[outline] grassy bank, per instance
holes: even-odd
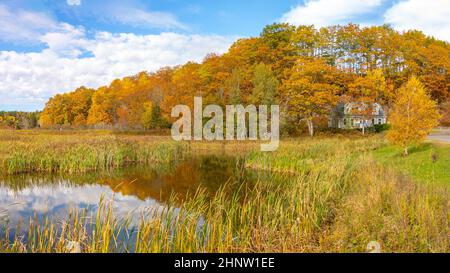
[[[438,143],[425,143],[411,148],[410,153],[407,157],[403,156],[401,147],[398,147],[389,145],[376,150],[374,154],[375,159],[386,167],[392,168],[404,174],[412,177],[415,181],[430,184],[440,184],[450,186],[450,145]]]
[[[140,163],[169,163],[174,160],[182,159],[189,149],[186,145],[170,142],[164,137],[143,137],[120,135],[116,135],[106,131],[97,132],[83,131],[58,132],[46,131],[12,131],[0,130],[0,172],[7,174],[13,174],[33,172],[56,172],[73,173],[104,170],[121,167],[129,164]]]
[[[59,222],[30,220],[28,241],[17,235],[13,240],[6,239],[0,240],[0,252],[65,252],[69,241],[79,242],[83,252],[288,252],[363,252],[370,241],[380,242],[383,252],[450,252],[449,203],[449,189],[438,184],[415,183],[412,178],[378,163],[372,155],[377,148],[387,149],[380,137],[361,138],[334,138],[287,140],[282,142],[279,150],[273,153],[250,152],[243,159],[245,168],[272,170],[275,178],[270,183],[261,181],[248,188],[237,187],[231,192],[227,184],[212,197],[201,188],[179,206],[175,195],[164,210],[150,208],[134,228],[127,219],[117,219],[107,202],[102,202],[98,215],[86,215],[81,211],[74,211],[65,221]],[[239,145],[224,147],[216,143],[217,149],[240,150]],[[133,135],[125,141],[141,142],[145,140]],[[198,144],[200,148],[210,144]]]

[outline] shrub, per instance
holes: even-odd
[[[376,132],[378,133],[389,130],[390,126],[389,124],[377,124],[373,126],[375,131]]]

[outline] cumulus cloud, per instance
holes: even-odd
[[[450,41],[450,1],[446,0],[433,0],[429,1],[417,0],[406,0],[395,4],[384,14],[385,22],[391,24],[394,28],[399,30],[418,29],[429,35],[435,36],[437,38]]]
[[[82,2],[80,1],[82,0],[68,0],[66,1],[68,5],[73,6],[80,6]]]
[[[166,32],[154,35],[140,35],[128,33],[88,32],[81,26],[75,26],[62,22],[58,22],[45,14],[17,9],[11,9],[0,3],[0,41],[42,45],[46,48],[38,52],[30,52],[24,53],[13,51],[0,51],[0,110],[29,110],[42,109],[47,99],[57,93],[70,91],[80,86],[95,87],[108,84],[114,79],[132,75],[141,71],[154,71],[162,67],[177,65],[190,61],[200,61],[210,52],[224,53],[237,37],[226,37],[215,35],[203,35],[179,34],[172,32]],[[144,24],[166,28],[185,28],[172,15],[160,12],[149,12],[129,7],[122,6],[126,11],[122,10],[123,16],[113,10],[104,12],[125,24]],[[76,5],[79,1],[69,1],[66,3]]]
[[[363,24],[363,25],[371,22],[365,22],[367,15],[376,15],[381,18],[383,23],[392,25],[395,29],[400,30],[418,29],[429,35],[442,39],[450,41],[450,1],[446,0],[433,0],[429,1],[419,0],[407,0],[395,1],[390,8],[386,9],[384,4],[388,1],[382,0],[368,0],[364,1],[358,0],[306,0],[304,3],[293,8],[282,16],[280,21],[290,23],[295,25],[308,24],[313,24],[319,27],[338,24],[345,24],[352,22]],[[379,9],[385,9],[384,13]]]
[[[4,5],[0,4],[0,41],[17,42],[38,42],[41,35],[49,31],[54,31],[59,28],[59,24],[55,21],[45,14],[36,12],[31,12],[23,10],[12,10]]]
[[[82,55],[86,47],[91,43],[85,39],[85,30],[82,26],[76,27],[62,22],[57,31],[53,32],[49,32],[43,35],[39,38],[41,42],[47,44],[48,48],[59,55],[72,57],[76,57]]]
[[[367,0],[363,1],[359,0],[306,0],[304,4],[299,5],[291,9],[290,11],[283,15],[281,21],[296,25],[303,25],[301,24],[309,25],[313,24],[319,27],[337,24],[344,24],[349,22],[353,19],[367,13],[369,13],[382,4],[382,0]]]
[[[79,86],[96,87],[110,83],[113,79],[132,75],[141,71],[154,71],[162,67],[176,65],[191,61],[201,61],[205,55],[212,52],[221,53],[225,52],[236,37],[226,37],[214,35],[187,35],[168,32],[155,35],[115,34],[107,32],[99,32],[93,38],[87,39],[83,29],[67,25],[65,30],[58,32],[50,32],[42,36],[41,40],[49,46],[40,52],[20,53],[13,51],[0,51],[0,98],[1,96],[0,108],[15,106],[19,109],[39,109],[43,107],[45,101],[54,94],[73,90]]]

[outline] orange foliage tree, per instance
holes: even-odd
[[[360,116],[362,123],[362,132],[364,133],[368,123],[368,119],[373,115],[375,104],[378,102],[384,104],[391,102],[393,94],[389,90],[385,78],[381,69],[375,69],[368,72],[365,77],[357,77],[354,82],[350,83],[348,89],[348,94],[353,104],[352,110],[352,114]]]
[[[303,120],[307,122],[310,136],[314,136],[314,131],[313,118],[322,115],[329,113],[332,106],[335,105],[339,98],[339,94],[341,87],[339,84],[339,72],[336,68],[326,64],[325,62],[319,59],[310,59],[300,58],[289,74],[288,80],[283,81],[281,88],[281,94],[287,116],[291,120],[297,123]]]

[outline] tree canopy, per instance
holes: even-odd
[[[274,24],[265,27],[259,37],[241,39],[235,42],[224,55],[209,54],[201,63],[190,62],[176,67],[166,67],[154,72],[142,72],[136,75],[115,80],[107,86],[92,89],[81,87],[72,92],[56,95],[48,101],[40,119],[41,127],[68,126],[76,127],[85,126],[102,126],[144,129],[159,128],[169,125],[172,121],[170,115],[172,107],[178,104],[193,105],[193,96],[202,96],[204,104],[214,103],[222,106],[228,104],[263,104],[276,102],[280,104],[282,115],[287,122],[312,121],[313,117],[325,115],[330,108],[340,100],[378,101],[390,107],[397,89],[404,85],[413,74],[422,82],[430,97],[442,105],[450,100],[450,44],[427,36],[418,31],[397,32],[388,26],[361,27],[353,24],[318,28],[311,26],[293,26],[286,24]]]

